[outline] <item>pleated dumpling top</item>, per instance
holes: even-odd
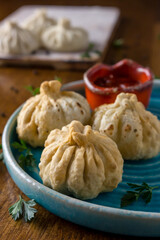
[[[17,132],[20,139],[22,139],[34,147],[39,146],[43,146],[46,139],[51,130],[56,128],[61,129],[64,125],[68,124],[73,120],[80,120],[83,124],[87,124],[90,118],[90,108],[88,103],[85,98],[81,95],[75,92],[71,91],[60,91],[61,85],[59,81],[53,80],[55,81],[47,81],[42,83],[40,89],[40,94],[30,98],[26,102],[23,106],[18,116],[17,123]]]
[[[96,197],[101,192],[109,192],[116,188],[122,178],[123,164],[123,160],[116,144],[108,137],[98,132],[91,129],[91,125],[84,126],[78,121],[73,121],[68,125],[63,127],[62,130],[56,129],[51,132],[45,143],[45,147],[42,153],[39,166],[40,170],[40,175],[44,184],[62,193],[74,195],[76,198],[85,199],[91,199]]]
[[[77,27],[73,27],[68,19],[64,19],[64,18],[59,20],[57,25],[47,28],[42,35],[42,41],[44,46],[49,49],[54,51],[65,52],[70,52],[83,50],[87,48],[88,46],[88,34],[84,29]]]
[[[104,104],[97,108],[94,112],[91,120],[93,129],[97,130],[113,139],[117,144],[120,151],[124,159],[132,160],[145,159],[153,157],[157,155],[160,150],[160,122],[157,117],[150,112],[146,110],[143,104],[137,100],[136,94],[122,93],[117,96],[115,103],[111,104]]]
[[[46,10],[42,8],[43,9],[38,9],[32,14],[27,18],[26,18],[22,24],[22,26],[26,29],[27,29],[37,36],[41,42],[41,36],[42,34],[47,28],[56,24],[56,20],[54,18],[47,15],[47,11]]]
[[[6,22],[0,29],[0,53],[7,54],[28,54],[32,52],[33,51],[37,50],[39,46],[39,42],[35,36],[29,31],[20,27],[14,22]]]

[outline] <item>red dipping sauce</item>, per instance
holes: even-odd
[[[95,65],[91,68],[84,74],[85,88],[86,96],[89,103],[92,109],[93,109],[105,103],[113,103],[115,100],[117,95],[122,92],[127,92],[136,94],[139,101],[141,101],[147,108],[152,90],[153,79],[153,75],[149,69],[143,67],[137,63],[129,59],[125,59],[111,66],[99,63]]]

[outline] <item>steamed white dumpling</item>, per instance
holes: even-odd
[[[56,129],[51,132],[45,143],[45,147],[42,153],[39,166],[40,170],[40,175],[44,184],[62,193],[71,194],[80,199],[91,199],[97,197],[98,194],[102,192],[109,192],[114,190],[122,179],[123,165],[123,160],[117,146],[113,140],[97,131],[92,130],[90,125],[84,126],[78,121],[73,121],[68,125],[63,127],[62,130]]]
[[[52,26],[47,29],[46,30],[42,35],[42,41],[44,46],[49,49],[55,51],[63,52],[68,51],[66,52],[78,51],[86,49],[88,46],[88,34],[84,29],[76,27],[72,27],[69,20],[67,19],[61,19],[56,26]]]
[[[42,34],[47,28],[56,24],[56,20],[55,19],[48,16],[46,10],[44,9],[38,9],[22,23],[22,25],[24,28],[29,30],[38,37],[41,42],[41,36]]]
[[[87,124],[90,119],[91,114],[89,105],[86,100],[83,96],[75,92],[71,91],[60,91],[61,85],[60,81],[47,81],[42,83],[40,89],[40,94],[30,98],[26,102],[23,106],[18,116],[17,123],[17,131],[19,138],[23,140],[28,143],[34,147],[39,146],[43,146],[46,139],[51,130],[56,128],[61,129],[64,125],[68,124],[73,120],[80,120],[83,124]]]
[[[153,157],[157,155],[160,151],[160,121],[151,112],[147,111],[142,103],[138,101],[136,95],[127,93],[122,93],[117,96],[116,101],[112,104],[106,104],[102,105],[96,109],[93,113],[92,120],[92,125],[93,129],[97,130],[113,139],[117,144],[120,151],[124,159],[132,160],[145,159]]]
[[[31,32],[27,30],[22,28],[15,23],[13,22],[6,22],[0,29],[0,52],[4,54],[28,54],[38,49],[39,45],[39,43],[36,38]]]

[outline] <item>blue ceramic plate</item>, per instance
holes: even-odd
[[[21,108],[21,107],[15,111],[7,123],[3,135],[3,142],[2,140],[5,162],[11,176],[17,185],[29,198],[34,199],[38,203],[51,212],[65,219],[78,224],[91,228],[103,231],[121,234],[140,236],[160,236],[160,188],[153,191],[152,201],[147,205],[142,201],[138,201],[122,210],[120,207],[120,200],[128,188],[127,182],[140,184],[144,181],[153,186],[160,186],[160,155],[148,160],[135,162],[125,161],[124,168],[123,180],[119,185],[117,189],[110,193],[102,193],[97,198],[87,201],[78,200],[72,197],[61,194],[43,185],[41,179],[38,174],[39,171],[38,166],[40,159],[42,148],[31,149],[36,159],[37,168],[35,169],[28,168],[22,169],[17,162],[19,154],[16,150],[11,147],[11,143],[18,140],[16,132],[16,123],[17,115]],[[155,114],[160,118],[160,81],[155,81],[149,107],[149,110]],[[63,86],[63,89],[72,90],[84,94],[84,86],[83,81],[76,81]]]

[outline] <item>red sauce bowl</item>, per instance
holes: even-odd
[[[93,109],[105,103],[113,103],[115,100],[117,95],[122,92],[127,92],[136,94],[139,101],[141,101],[147,108],[152,90],[153,79],[153,75],[149,68],[145,68],[137,63],[129,59],[125,59],[111,66],[100,63],[95,65],[88,70],[84,75],[85,89],[87,99],[92,109]]]

